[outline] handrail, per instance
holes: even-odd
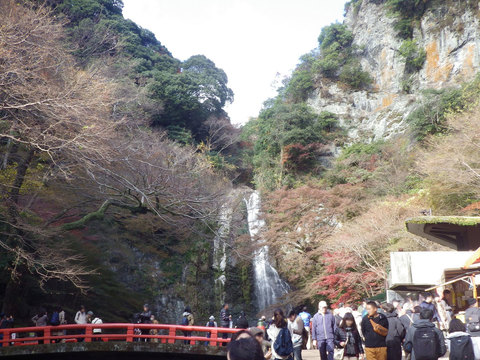
[[[231,340],[222,338],[221,334],[232,334],[237,332],[241,329],[213,327],[191,326],[168,324],[142,324],[120,323],[104,323],[102,324],[72,324],[53,326],[16,328],[0,329],[0,346],[11,346],[49,344],[59,342],[76,342],[83,341],[87,342],[98,341],[124,341],[128,342],[139,341],[148,341],[173,344],[177,341],[185,341],[193,345],[197,343],[204,343],[213,346],[220,346]],[[159,334],[150,334],[150,330],[157,330]],[[188,334],[177,335],[177,331],[186,332]],[[201,333],[205,336],[195,335],[191,332]],[[167,332],[167,334],[160,334],[160,332]]]

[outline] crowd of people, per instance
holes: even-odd
[[[359,307],[340,304],[336,309],[330,309],[325,301],[319,301],[318,312],[312,317],[305,309],[299,314],[292,310],[285,319],[282,309],[275,310],[271,325],[266,322],[266,331],[256,328],[237,334],[229,344],[228,353],[229,359],[238,360],[257,359],[302,360],[302,348],[315,348],[319,350],[321,360],[352,360],[356,359],[377,360],[436,360],[444,356],[449,352],[449,360],[480,360],[480,311],[475,298],[468,299],[469,306],[462,321],[462,315],[454,314],[450,293],[447,289],[442,296],[435,296],[429,293],[421,294],[417,300],[408,297],[406,301],[394,301],[382,304],[374,301],[365,301]],[[257,340],[264,353],[259,355],[258,345],[253,348],[251,338]],[[246,341],[238,342],[239,336]]]
[[[460,316],[454,314],[449,291],[445,290],[442,297],[424,293],[416,300],[409,298],[405,301],[394,301],[382,304],[374,301],[365,301],[359,306],[341,304],[332,310],[324,300],[318,303],[318,311],[312,316],[304,306],[300,312],[291,309],[286,317],[282,309],[276,309],[268,321],[264,315],[251,328],[244,312],[234,321],[228,304],[224,304],[219,313],[219,323],[212,314],[204,326],[209,327],[220,327],[221,339],[228,339],[232,331],[222,333],[221,328],[237,328],[230,340],[222,342],[223,346],[228,346],[228,358],[232,360],[262,359],[285,360],[302,360],[302,349],[318,349],[321,360],[364,360],[401,360],[404,356],[410,360],[435,360],[445,355],[448,348],[450,360],[471,359],[480,359],[480,310],[475,299],[469,299],[463,322]],[[30,320],[35,326],[42,327],[50,325],[54,326],[66,324],[65,310],[57,307],[50,315],[43,309]],[[79,324],[103,324],[102,319],[81,305],[74,317],[74,323]],[[148,304],[144,304],[143,311],[134,315],[134,323],[143,324],[159,324]],[[195,326],[195,320],[192,310],[187,305],[178,324],[186,326]],[[14,318],[10,315],[0,314],[0,329],[13,328]],[[159,328],[147,329],[140,327],[135,330],[135,335],[159,335]],[[102,328],[92,328],[93,341],[101,341]],[[183,330],[184,344],[189,345],[192,331]],[[159,342],[157,337],[145,338],[138,337],[137,341]],[[52,331],[52,335],[61,337],[65,330]],[[84,340],[80,336],[78,341]]]

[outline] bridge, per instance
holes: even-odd
[[[233,334],[239,329],[175,325],[167,324],[134,324],[112,323],[105,324],[62,325],[56,326],[13,328],[9,329],[0,329],[0,358],[10,360],[45,359],[59,359],[78,360],[86,358],[107,360],[114,359],[129,359],[133,357],[137,360],[162,359],[226,359],[226,348],[223,346],[231,340],[222,338],[222,333]],[[190,333],[187,337],[185,332]]]

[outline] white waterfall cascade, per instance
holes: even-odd
[[[213,267],[217,273],[215,280],[216,293],[220,296],[220,303],[225,302],[225,295],[224,288],[226,280],[225,272],[227,263],[227,248],[226,244],[230,233],[230,225],[231,223],[233,210],[231,206],[226,204],[221,207],[219,222],[220,225],[217,234],[214,239]]]
[[[257,302],[258,310],[261,311],[277,303],[282,296],[289,292],[290,288],[288,284],[281,279],[276,269],[269,262],[268,246],[265,245],[254,251],[253,267],[254,269],[255,291]],[[261,199],[258,191],[254,191],[245,202],[247,207],[248,219],[248,225],[250,236],[253,241],[258,241],[257,236],[265,225],[264,220],[260,218],[261,210]]]

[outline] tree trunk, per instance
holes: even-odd
[[[10,194],[10,198],[13,204],[18,204],[20,190],[24,182],[27,170],[33,158],[34,150],[29,150],[26,157],[17,165],[17,171],[15,179]]]
[[[22,292],[23,286],[22,276],[18,276],[20,277],[14,278],[10,277],[5,290],[5,294],[3,300],[2,308],[2,312],[7,315],[11,315],[18,316],[22,313],[21,305],[19,300],[22,298]]]

